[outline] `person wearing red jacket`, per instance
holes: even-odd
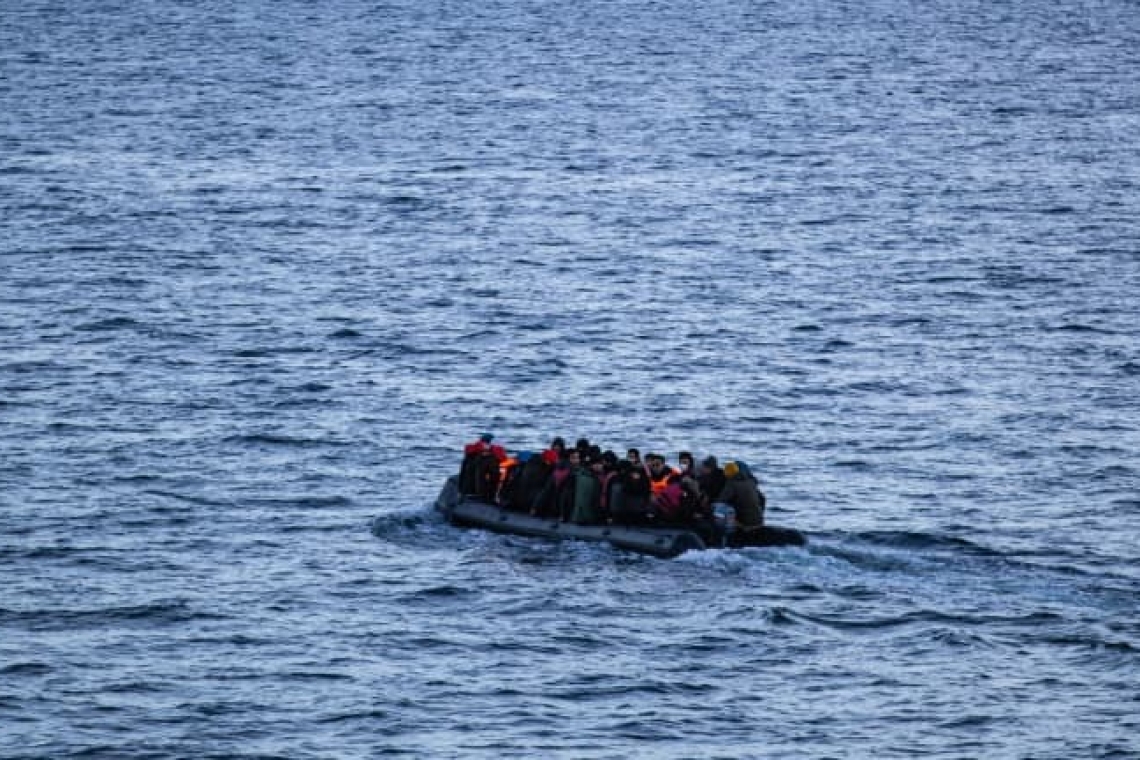
[[[460,490],[465,495],[471,495],[489,503],[494,503],[501,478],[500,465],[508,458],[504,447],[492,443],[494,436],[489,433],[483,433],[478,440],[465,446],[459,481]]]

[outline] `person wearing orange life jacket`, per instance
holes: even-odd
[[[664,488],[654,493],[652,499],[652,513],[656,518],[669,523],[682,523],[686,515],[686,492],[682,482],[683,478],[681,474],[675,472],[666,478]]]
[[[670,478],[678,472],[667,465],[663,456],[659,454],[651,453],[645,456],[647,474],[651,492],[655,496],[664,492],[668,487]]]

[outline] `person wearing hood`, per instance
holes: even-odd
[[[750,477],[735,461],[725,463],[723,472],[725,479],[725,483],[716,501],[732,507],[735,511],[737,525],[744,530],[756,530],[763,527],[765,499],[754,477]]]

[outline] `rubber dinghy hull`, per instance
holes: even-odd
[[[682,528],[605,525],[580,525],[509,511],[459,493],[455,477],[447,481],[436,502],[436,507],[452,523],[459,526],[479,528],[501,533],[555,540],[575,540],[608,543],[619,548],[663,558],[674,558],[688,551],[704,550],[708,548],[698,533]],[[731,535],[728,545],[735,548],[750,546],[797,546],[806,544],[806,538],[797,530],[766,526],[756,533]]]
[[[696,533],[680,528],[645,528],[632,526],[600,525],[580,525],[509,511],[473,498],[462,496],[459,492],[455,478],[450,478],[436,501],[436,508],[444,514],[451,523],[459,526],[480,528],[496,532],[555,540],[573,540],[608,543],[619,548],[663,558],[674,558],[688,551],[707,549],[705,543]]]

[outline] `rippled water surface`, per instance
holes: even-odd
[[[1132,2],[596,2],[156,3],[0,3],[0,755],[7,757],[741,757],[1140,758],[1140,15]],[[769,493],[771,519],[809,532],[806,549],[715,551],[663,562],[591,545],[554,545],[449,528],[429,508],[465,440],[489,427],[506,443],[532,449],[557,434],[675,452],[684,448],[752,461]]]

